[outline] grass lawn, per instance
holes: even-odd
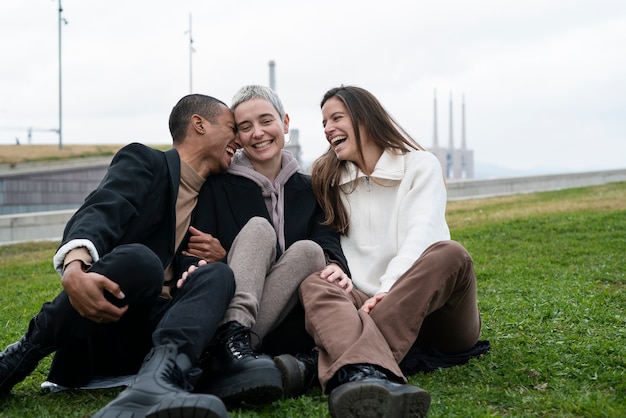
[[[492,349],[490,353],[465,365],[410,377],[411,382],[429,391],[433,400],[428,417],[626,417],[626,182],[609,185],[552,192],[454,202],[448,204],[448,218],[454,239],[462,243],[474,257],[478,279],[479,304],[483,318],[483,338],[491,341]],[[58,243],[29,243],[0,247],[0,349],[19,338],[43,301],[51,299],[61,289],[58,276],[52,269],[51,259]],[[38,387],[46,376],[50,361],[47,357],[32,375],[14,388],[12,394],[0,401],[0,417],[86,417],[96,412],[117,394],[121,389],[44,394]],[[303,397],[278,401],[263,407],[229,408],[231,417],[328,417],[326,397],[317,390]]]

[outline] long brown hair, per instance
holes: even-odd
[[[362,88],[342,85],[326,92],[321,102],[321,108],[331,98],[335,97],[343,102],[351,118],[359,156],[363,159],[363,145],[359,129],[364,129],[375,145],[383,149],[394,149],[404,153],[414,150],[424,150],[421,146],[401,127],[385,109],[374,95]],[[349,218],[348,213],[342,202],[340,193],[348,193],[352,190],[347,190],[339,186],[340,179],[347,166],[346,161],[339,160],[330,146],[325,153],[313,162],[312,169],[312,184],[314,192],[324,211],[325,215],[324,224],[335,228],[341,233],[347,236],[349,229]]]

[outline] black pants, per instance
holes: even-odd
[[[119,284],[125,295],[124,303],[130,307],[119,322],[98,324],[79,315],[70,304],[67,293],[61,292],[52,302],[44,304],[36,319],[46,345],[50,345],[57,350],[47,380],[68,387],[80,387],[98,375],[120,375],[136,373],[148,351],[154,346],[173,343],[195,363],[212,338],[223,315],[234,293],[235,287],[233,273],[225,263],[212,263],[202,267],[189,276],[183,287],[175,292],[172,299],[160,298],[163,282],[163,268],[159,259],[150,249],[140,244],[129,244],[118,247],[95,263],[91,270],[105,276]]]

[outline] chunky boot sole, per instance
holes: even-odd
[[[169,395],[165,395],[161,401],[151,405],[144,404],[148,398],[143,399],[137,391],[133,395],[133,399],[118,405],[108,405],[96,413],[92,418],[142,418],[146,417],[155,418],[228,418],[228,413],[226,408],[222,401],[216,397],[205,395],[197,395],[189,394],[182,396],[175,394]]]
[[[197,388],[196,392],[209,393],[219,397],[224,402],[228,404],[244,402],[257,405],[270,403],[283,397],[283,386],[280,371],[275,367],[267,368],[260,368],[242,371],[233,375],[220,377],[210,377],[206,383]]]
[[[329,411],[332,417],[337,418],[392,418],[417,417],[421,418],[426,416],[430,405],[431,398],[429,393],[418,387],[406,384],[390,386],[381,384],[381,381],[356,381],[341,385],[332,391],[329,397]]]
[[[228,418],[228,413],[226,408],[222,401],[217,398],[212,399],[203,397],[179,397],[177,398],[167,399],[149,408],[139,404],[128,403],[124,405],[106,407],[91,418],[142,418],[146,417],[151,418]]]
[[[285,354],[275,357],[274,361],[281,374],[281,377],[283,385],[283,393],[285,397],[296,397],[302,395],[306,392],[306,388],[305,377],[299,361],[292,355]]]
[[[220,400],[216,399],[198,399],[192,404],[188,401],[186,402],[182,399],[175,399],[169,402],[163,402],[153,408],[146,414],[146,418],[228,418],[228,413],[226,408]]]

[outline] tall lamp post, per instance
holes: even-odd
[[[192,27],[192,15],[190,12],[189,17],[189,31],[188,29],[189,37],[189,86],[190,94],[194,93],[193,92],[192,81],[193,80],[192,73],[192,57],[194,50],[193,46]]]
[[[59,150],[63,149],[62,148],[62,84],[62,40],[61,36],[62,32],[62,23],[67,23],[62,16],[62,10],[61,0],[58,0],[58,53],[59,75],[59,84],[58,82],[59,92],[58,94],[59,98],[59,123],[58,127],[59,141]]]

